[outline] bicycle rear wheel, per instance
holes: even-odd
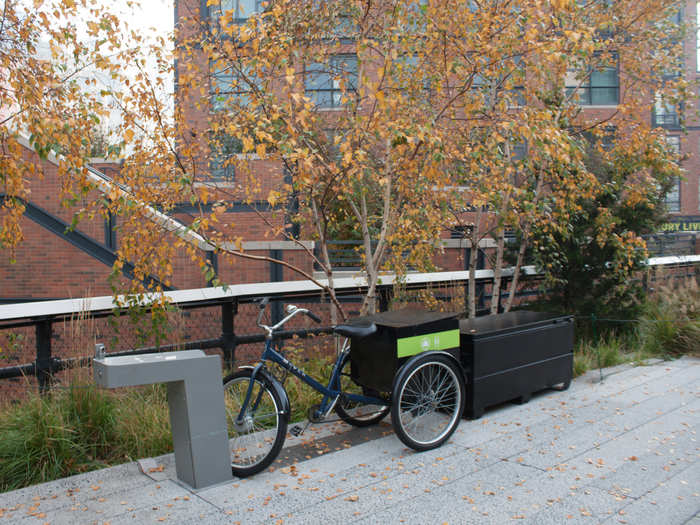
[[[335,411],[342,420],[351,425],[358,427],[366,427],[376,424],[384,418],[391,410],[389,406],[374,404],[368,404],[355,402],[343,397],[342,394],[349,393],[376,397],[379,393],[370,392],[359,385],[352,379],[350,369],[351,363],[349,353],[344,358],[341,365],[340,380],[341,400],[335,405]]]
[[[464,384],[459,368],[445,355],[427,353],[411,360],[400,369],[394,381],[391,410],[393,426],[398,437],[403,443],[417,451],[423,451],[435,448],[444,443],[456,429],[460,421],[464,404]]]
[[[247,410],[241,423],[237,425],[236,420],[243,405],[252,376],[252,369],[242,369],[224,378],[224,391],[232,470],[234,475],[243,478],[261,471],[271,464],[278,455],[286,436],[287,420],[282,413],[282,401],[276,391],[268,383],[264,377],[256,377]]]

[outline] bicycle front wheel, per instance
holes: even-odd
[[[365,427],[373,425],[382,420],[390,411],[390,407],[386,405],[358,403],[342,397],[342,394],[349,393],[376,397],[378,393],[370,392],[359,385],[352,379],[350,367],[351,367],[350,355],[348,353],[343,359],[341,366],[340,379],[341,400],[335,405],[335,410],[338,415],[344,422],[357,427]]]
[[[428,353],[410,361],[399,371],[394,381],[391,412],[394,429],[400,440],[414,450],[423,451],[435,448],[444,443],[457,428],[462,414],[464,402],[464,383],[459,369],[447,356]]]
[[[282,402],[274,388],[270,386],[264,377],[256,377],[248,405],[241,422],[236,422],[247,393],[252,376],[252,369],[242,369],[224,378],[224,390],[231,462],[233,475],[243,478],[259,472],[269,466],[279,453],[285,438],[287,427],[287,420],[282,414]]]

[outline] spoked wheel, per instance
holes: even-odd
[[[239,477],[246,477],[263,470],[277,457],[284,441],[287,428],[287,419],[282,413],[282,402],[277,393],[262,377],[256,377],[249,403],[242,422],[236,423],[251,380],[252,370],[244,369],[227,376],[224,380],[224,390],[230,454],[233,474]]]
[[[400,369],[394,381],[391,412],[394,429],[400,440],[409,447],[419,451],[429,450],[438,447],[448,439],[456,429],[461,419],[464,402],[464,383],[458,366],[445,355],[427,353],[414,358]]]
[[[342,420],[351,425],[358,427],[364,427],[374,425],[383,419],[391,410],[389,406],[374,404],[367,404],[355,402],[348,399],[343,399],[342,395],[335,407],[335,411]],[[375,393],[368,391],[353,381],[350,368],[351,364],[349,354],[347,354],[343,360],[341,365],[340,380],[340,389],[343,394],[348,393],[371,396],[376,397]]]

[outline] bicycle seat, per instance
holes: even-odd
[[[377,325],[373,323],[369,325],[338,325],[333,328],[334,333],[338,334],[345,337],[354,337],[363,338],[375,333],[377,330]]]

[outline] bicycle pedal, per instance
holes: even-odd
[[[297,437],[303,434],[305,428],[298,424],[296,425],[295,425],[289,429],[289,433],[293,436]]]

